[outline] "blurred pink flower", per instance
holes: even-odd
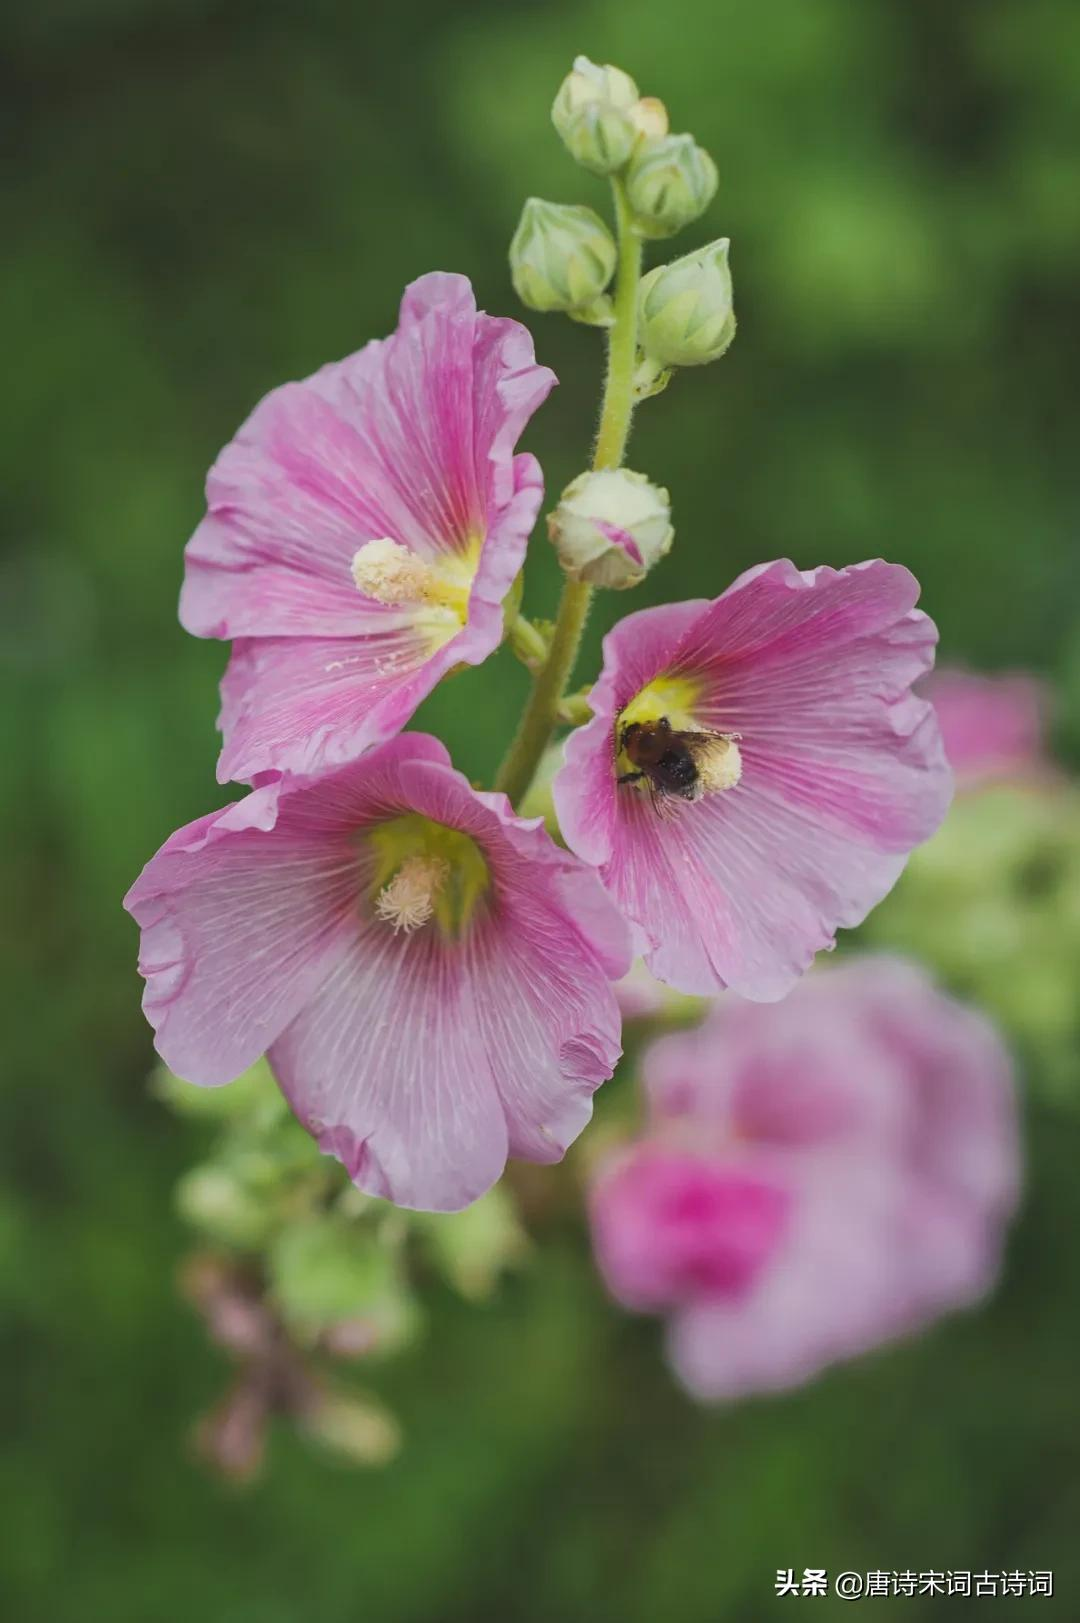
[[[627,1020],[646,1020],[658,1017],[665,1012],[671,997],[670,991],[652,975],[642,960],[636,958],[629,971],[615,986],[615,991],[623,1018]]]
[[[143,1005],[164,1061],[183,1079],[212,1087],[234,1079],[265,1052],[298,1118],[366,1191],[406,1206],[450,1211],[468,1204],[499,1178],[508,1154],[545,1163],[558,1160],[589,1118],[594,1087],[610,1076],[620,1053],[618,1007],[610,984],[630,962],[626,927],[592,872],[551,840],[538,820],[517,819],[504,795],[475,792],[434,738],[408,734],[318,778],[276,781],[175,833],[145,868],[124,902],[142,928]]]
[[[979,1299],[996,1275],[1005,1223],[1015,1204],[1020,1172],[1010,1056],[986,1019],[936,990],[920,969],[897,960],[868,958],[813,974],[773,1009],[725,998],[700,1028],[657,1040],[644,1058],[649,1114],[647,1137],[601,1167],[589,1203],[598,1263],[613,1294],[628,1307],[668,1313],[670,1358],[683,1383],[699,1398],[717,1399],[800,1384],[829,1364],[916,1330],[944,1312]]]
[[[1044,774],[1049,766],[1045,748],[1046,721],[1049,709],[1048,685],[1033,675],[1019,671],[988,676],[956,668],[943,668],[926,681],[920,690],[935,706],[948,760],[963,787],[984,779]]]
[[[733,1300],[745,1295],[782,1240],[792,1197],[781,1181],[747,1172],[715,1156],[647,1141],[611,1169],[597,1191],[593,1206],[594,1244],[609,1287],[625,1305],[641,1311],[662,1311],[699,1298]]]
[[[307,773],[339,763],[396,733],[452,666],[481,663],[502,639],[502,603],[521,567],[542,494],[541,472],[533,456],[512,454],[519,435],[556,380],[535,362],[531,336],[519,323],[478,313],[468,279],[434,272],[406,289],[396,334],[265,396],[207,476],[207,514],[188,544],[180,617],[195,635],[236,639],[222,690],[220,780],[249,779],[269,767]]]
[[[589,695],[594,719],[570,736],[553,792],[560,825],[568,846],[596,867],[615,900],[637,928],[637,945],[654,975],[684,992],[708,995],[729,986],[752,999],[781,998],[819,950],[833,946],[836,927],[857,925],[894,884],[911,849],[937,829],[948,805],[952,784],[931,707],[910,690],[932,663],[937,631],[915,605],[919,587],[907,570],[880,561],[803,573],[781,560],[746,572],[720,597],[648,609],[623,619],[605,639],[603,672]],[[709,758],[694,804],[671,796],[658,800],[643,782],[619,782],[629,763],[620,751],[625,727],[665,718],[675,730],[704,730],[729,737]]]

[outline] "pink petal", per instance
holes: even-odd
[[[745,1296],[780,1244],[790,1213],[790,1194],[781,1181],[733,1166],[722,1156],[646,1143],[611,1162],[594,1184],[589,1199],[596,1257],[613,1296],[637,1311],[656,1311],[690,1300],[732,1300]]]
[[[254,791],[246,800],[182,828],[146,866],[123,902],[142,929],[139,971],[146,979],[143,1009],[155,1033],[155,1047],[172,1070],[188,1081],[213,1086],[228,1082],[254,1063],[305,1003],[344,948],[355,891],[352,850],[339,839],[330,841],[281,814],[278,785]]]
[[[758,1287],[740,1302],[692,1302],[672,1317],[667,1347],[674,1369],[691,1393],[707,1402],[800,1385],[833,1361],[854,1357],[916,1325],[905,1316],[898,1248],[904,1184],[896,1170],[844,1158],[809,1169],[793,1187],[798,1190],[785,1245],[762,1275]],[[849,1198],[838,1198],[837,1184]]]
[[[508,1150],[508,1134],[487,1049],[479,1033],[465,957],[434,938],[410,939],[375,924],[351,941],[332,974],[269,1051],[271,1064],[299,1119],[363,1190],[409,1208],[456,1211],[478,1197],[501,1176]]]

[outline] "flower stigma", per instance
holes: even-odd
[[[378,826],[368,833],[376,861],[371,887],[375,918],[392,926],[395,934],[411,935],[433,920],[443,935],[459,935],[472,920],[478,903],[490,884],[489,868],[476,842],[469,835],[410,812]]]
[[[450,871],[446,859],[416,855],[408,858],[391,880],[379,893],[374,907],[377,917],[392,924],[395,934],[401,931],[407,935],[419,928],[430,919],[434,911],[436,899]]]
[[[350,566],[351,577],[360,594],[386,606],[414,610],[416,620],[436,648],[457,634],[467,619],[470,593],[480,557],[480,541],[471,538],[464,550],[446,551],[431,562],[389,536],[366,541],[353,555]]]

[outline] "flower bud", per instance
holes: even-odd
[[[618,251],[610,231],[596,213],[586,206],[553,204],[537,198],[528,198],[509,250],[512,280],[518,296],[528,308],[544,312],[555,311],[585,313],[599,301],[614,271]]]
[[[665,105],[658,97],[643,97],[628,110],[628,116],[638,134],[649,139],[657,139],[668,135],[670,127],[668,114]]]
[[[587,472],[568,484],[555,511],[548,518],[549,533],[566,574],[594,585],[620,589],[638,584],[653,565],[668,552],[673,539],[668,491],[651,484],[644,475],[624,469]]]
[[[617,68],[593,64],[588,58],[580,55],[559,90],[552,109],[552,119],[556,129],[571,155],[585,167],[599,174],[610,174],[622,169],[629,157],[638,133],[628,111],[639,101],[637,86],[630,77]]]
[[[728,260],[730,241],[724,237],[667,265],[656,267],[642,279],[639,297],[639,343],[647,364],[652,370],[707,364],[723,355],[734,337],[735,325],[731,275]]]
[[[491,1295],[502,1272],[520,1259],[528,1243],[513,1203],[501,1186],[497,1185],[465,1210],[453,1213],[417,1214],[417,1224],[425,1234],[434,1259],[451,1284],[464,1296],[480,1300]]]
[[[258,1249],[264,1242],[273,1222],[273,1212],[269,1204],[262,1199],[228,1168],[214,1163],[206,1163],[190,1168],[179,1181],[175,1195],[178,1210],[185,1221],[217,1241],[241,1249]]]
[[[394,1416],[372,1396],[327,1389],[302,1417],[302,1425],[306,1435],[339,1456],[343,1461],[358,1465],[379,1466],[387,1464],[399,1451],[401,1442],[400,1429]]]
[[[643,141],[636,150],[627,175],[627,194],[639,230],[646,236],[659,238],[673,235],[700,215],[714,196],[718,179],[715,165],[707,152],[696,144],[691,136],[683,134]]]

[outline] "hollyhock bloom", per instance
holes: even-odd
[[[306,774],[343,761],[398,732],[442,677],[456,665],[481,663],[497,646],[502,634],[502,603],[520,569],[542,495],[541,471],[533,456],[512,454],[517,438],[556,380],[535,362],[531,337],[519,323],[478,313],[468,279],[435,272],[406,289],[396,333],[265,397],[215,463],[207,480],[208,512],[188,544],[180,617],[195,635],[236,639],[222,689],[220,780],[247,779],[273,767]]]
[[[926,1325],[945,1311],[978,1300],[995,1277],[1004,1225],[1017,1199],[1018,1155],[1011,1061],[986,1019],[937,991],[921,970],[899,960],[872,957],[813,973],[776,1008],[726,998],[697,1030],[666,1036],[651,1046],[644,1061],[650,1116],[646,1138],[601,1168],[589,1197],[596,1255],[610,1290],[628,1307],[669,1317],[669,1354],[681,1380],[697,1397],[715,1399],[800,1384],[828,1365]]]
[[[637,928],[637,945],[654,975],[685,992],[708,995],[728,986],[755,1000],[782,997],[820,949],[833,946],[836,928],[857,925],[894,884],[910,850],[938,827],[950,798],[951,782],[931,706],[910,691],[932,663],[936,630],[914,606],[919,587],[907,570],[881,561],[802,572],[784,560],[744,572],[721,597],[653,608],[628,616],[604,639],[604,671],[590,692],[593,720],[570,736],[553,792],[560,825],[570,849],[598,868],[608,890]],[[635,725],[670,739],[674,788],[660,794],[627,750]],[[692,777],[676,747],[682,731],[697,733]]]
[[[1045,775],[1049,767],[1044,746],[1049,697],[1046,685],[1035,676],[1020,671],[987,676],[952,667],[938,671],[922,688],[936,709],[949,762],[964,787],[993,778]]]
[[[508,1155],[555,1162],[588,1121],[594,1087],[610,1076],[620,1053],[618,1008],[610,983],[630,965],[626,928],[592,872],[553,843],[540,824],[516,818],[505,796],[477,792],[452,767],[443,745],[425,735],[402,735],[342,768],[311,779],[277,779],[175,833],[145,868],[124,901],[142,929],[144,1007],[163,1059],[182,1078],[208,1087],[228,1083],[265,1053],[297,1117],[363,1190],[406,1206],[449,1211],[469,1204],[499,1177]]]

